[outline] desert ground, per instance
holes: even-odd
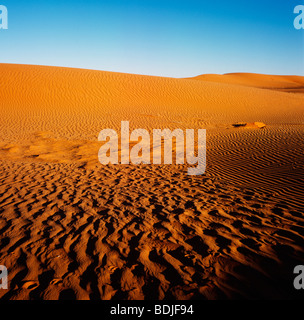
[[[8,290],[0,289],[0,299],[85,299],[291,299],[301,295],[293,286],[293,267],[304,263],[304,76],[278,76],[240,73],[221,75],[203,75],[192,78],[170,78],[68,68],[10,64],[0,64],[0,182],[0,264],[8,268]],[[186,165],[111,165],[101,165],[98,161],[98,151],[101,145],[97,138],[102,129],[110,128],[119,131],[122,120],[130,121],[130,129],[143,128],[149,131],[155,128],[207,129],[207,167],[204,175],[188,176]]]

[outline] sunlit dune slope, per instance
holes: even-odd
[[[96,140],[99,131],[104,127],[119,128],[121,120],[129,120],[133,127],[150,129],[168,127],[192,128],[203,127],[207,128],[224,126],[241,121],[250,122],[260,121],[267,124],[280,123],[303,123],[303,96],[290,93],[266,90],[248,86],[206,81],[194,81],[190,79],[179,79],[67,68],[25,65],[1,64],[0,69],[1,84],[0,93],[0,129],[2,140],[11,140],[30,139],[31,134],[38,131],[51,132],[56,138],[73,139],[83,139]],[[252,76],[241,75],[237,77],[248,85]],[[259,75],[255,82],[267,82],[268,76]],[[297,82],[304,82],[303,77],[297,77]]]

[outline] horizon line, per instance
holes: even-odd
[[[255,75],[278,76],[283,76],[281,77],[288,76],[303,77],[304,79],[304,75],[294,74],[280,74],[266,73],[252,72],[242,71],[223,73],[199,73],[193,76],[183,77],[164,76],[160,75],[154,75],[141,73],[119,72],[121,71],[105,70],[82,67],[63,66],[55,65],[34,64],[26,63],[14,63],[0,62],[0,65],[8,65],[31,66],[44,67],[59,68],[63,68],[80,70],[97,71],[102,72],[117,73],[130,75],[134,75],[145,76],[162,78],[181,79],[189,79],[189,80],[200,76],[207,75],[219,75],[223,76],[228,75],[237,75],[246,74]]]

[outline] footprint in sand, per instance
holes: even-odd
[[[113,266],[109,266],[108,271],[111,273],[109,274],[113,274],[118,268],[119,267]]]
[[[50,283],[51,285],[55,285],[59,284],[63,282],[62,279],[53,279]]]
[[[39,286],[39,282],[38,281],[30,280],[28,281],[24,281],[21,286],[24,289],[32,290],[38,287]]]

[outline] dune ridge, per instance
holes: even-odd
[[[302,76],[294,76],[272,75],[268,75],[248,73],[231,73],[222,75],[212,74],[200,75],[188,79],[221,83],[232,84],[259,88],[266,89],[298,93],[304,93],[304,81]]]
[[[114,121],[121,118],[128,120],[137,128],[143,127],[147,129],[169,126],[178,126],[192,128],[203,126],[207,128],[230,125],[235,122],[252,122],[261,121],[267,124],[292,123],[303,123],[303,95],[294,95],[289,93],[272,91],[266,94],[264,90],[257,88],[185,79],[166,78],[79,69],[21,65],[10,65],[2,64],[0,70],[3,81],[0,96],[0,103],[2,120],[0,130],[4,133],[2,139],[28,139],[30,133],[37,131],[50,131],[58,137],[64,138],[94,140],[99,131],[104,127],[118,129],[121,121]]]

